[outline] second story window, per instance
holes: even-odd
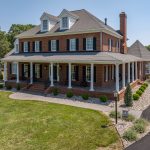
[[[70,51],[75,51],[76,49],[76,39],[70,39]]]
[[[86,38],[86,50],[93,50],[93,38],[91,36],[90,38]]]
[[[43,31],[48,31],[48,20],[43,20]]]
[[[108,51],[112,51],[112,39],[108,39]]]
[[[57,45],[56,40],[51,40],[51,51],[56,51],[57,49]]]
[[[39,52],[40,50],[40,42],[39,41],[35,41],[35,52]]]
[[[24,52],[28,52],[28,42],[24,42]]]
[[[62,28],[68,28],[68,17],[63,17],[62,20]]]

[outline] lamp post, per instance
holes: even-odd
[[[116,116],[115,114],[115,119],[116,125],[118,121],[117,118],[118,120],[117,111],[117,106],[118,96],[118,92],[116,91],[114,92],[115,104],[115,112]]]

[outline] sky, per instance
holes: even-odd
[[[140,40],[144,45],[149,45],[150,43],[150,0],[0,0],[0,24],[1,30],[8,31],[12,23],[13,24],[33,24],[37,25],[40,24],[40,16],[41,16],[43,12],[47,12],[53,15],[59,15],[64,8],[68,10],[74,10],[85,9],[89,11],[94,15],[103,21],[105,17],[106,18],[108,19],[108,24],[118,31],[119,27],[119,13],[123,11],[126,12],[127,16],[127,20],[128,42],[128,46],[129,46],[135,42],[136,40]]]

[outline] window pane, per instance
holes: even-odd
[[[62,20],[62,26],[63,28],[67,28],[68,26],[68,18],[67,17],[63,17]]]
[[[40,50],[39,45],[40,47],[40,42],[39,41],[35,41],[35,52],[39,52]]]
[[[43,30],[48,30],[48,20],[43,20]]]
[[[12,63],[12,74],[16,74],[15,75],[17,74],[17,64],[16,63]]]
[[[52,51],[56,51],[56,40],[52,40],[51,43],[51,49]]]
[[[77,79],[75,78],[76,66],[74,65],[72,65],[71,70],[71,76],[73,81],[75,81]]]
[[[24,77],[28,78],[26,77],[28,77],[28,72],[29,74],[28,69],[28,64],[24,64]]]
[[[70,49],[71,51],[75,51],[76,49],[76,39],[71,39],[70,42]]]
[[[28,42],[24,42],[24,52],[28,52]]]
[[[86,49],[89,50],[93,50],[93,38],[87,38],[86,41]]]
[[[40,66],[41,65],[37,64],[35,66],[35,76],[38,80],[40,77]]]

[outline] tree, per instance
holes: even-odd
[[[29,24],[25,25],[17,24],[12,24],[12,25],[9,30],[7,36],[8,40],[10,43],[10,48],[11,50],[14,46],[15,36],[19,34],[32,28],[36,26],[35,25]]]
[[[145,46],[150,52],[150,45],[146,46]]]
[[[10,50],[10,44],[8,40],[5,32],[0,30],[0,58],[3,58]]]
[[[125,92],[124,99],[125,105],[129,107],[133,105],[132,91],[131,88],[130,84],[128,84],[126,89]]]

